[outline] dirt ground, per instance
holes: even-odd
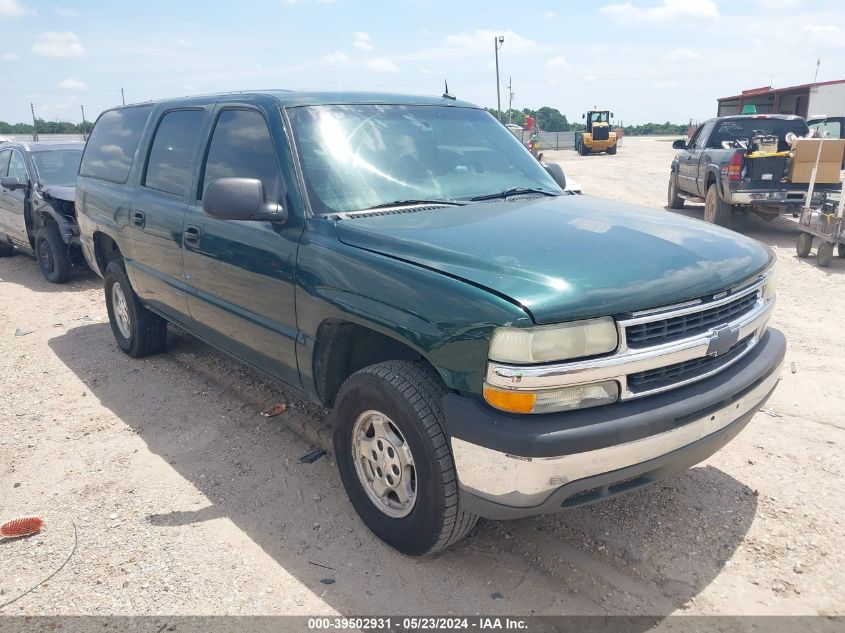
[[[118,350],[107,323],[100,279],[79,271],[68,286],[53,286],[42,279],[33,260],[23,256],[0,260],[0,513],[3,519],[32,512],[47,520],[45,531],[28,539],[0,541],[0,601],[2,614],[506,614],[843,614],[845,422],[845,259],[824,270],[795,256],[796,226],[787,218],[768,223],[753,218],[736,222],[736,229],[775,248],[781,263],[780,299],[773,324],[785,331],[790,345],[782,383],[766,407],[737,439],[700,466],[665,482],[604,503],[551,516],[508,522],[483,521],[469,538],[439,556],[423,559],[403,557],[370,535],[347,501],[331,457],[300,465],[297,459],[327,437],[322,427],[326,414],[182,332],[172,332],[169,353],[132,361]],[[660,140],[629,138],[616,156],[580,157],[571,152],[557,153],[565,169],[593,195],[663,208],[671,146]],[[259,415],[261,408],[278,401],[292,402],[288,412],[270,420]],[[700,206],[682,212],[700,218]]]

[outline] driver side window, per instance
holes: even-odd
[[[29,179],[25,164],[21,155],[14,150],[11,154],[7,175],[10,177],[17,177],[21,183],[27,183]]]
[[[11,151],[12,150],[6,150],[0,151],[0,177],[6,177],[7,175],[8,167]]]

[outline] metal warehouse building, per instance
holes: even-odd
[[[845,107],[845,79],[832,81],[821,82],[775,89],[770,86],[745,90],[741,94],[718,99],[718,116],[739,115],[745,105],[754,105],[758,114],[794,114],[806,118],[814,118],[818,116],[829,116]]]

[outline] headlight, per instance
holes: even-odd
[[[769,270],[766,281],[763,287],[762,294],[764,301],[769,301],[775,297],[779,279],[778,268],[776,263]]]
[[[489,358],[494,361],[521,364],[550,362],[590,356],[614,351],[618,344],[617,328],[613,319],[609,317],[553,325],[528,328],[496,328],[491,338],[489,350]]]
[[[548,413],[576,409],[580,409],[617,402],[619,394],[619,384],[615,381],[600,382],[539,391],[522,391],[501,389],[488,385],[484,385],[484,398],[492,406],[501,410],[513,413]]]

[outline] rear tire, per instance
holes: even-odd
[[[810,253],[812,248],[813,236],[807,233],[801,233],[798,237],[796,243],[796,251],[799,258],[806,258]]]
[[[845,258],[845,243],[842,243],[838,244],[837,249],[838,257],[843,258]]]
[[[613,146],[607,150],[607,154],[611,155],[615,155],[617,152],[617,146],[615,145]]]
[[[821,267],[825,268],[829,267],[832,262],[833,256],[833,244],[829,242],[822,242],[817,249],[817,264]]]
[[[118,344],[125,353],[134,358],[141,357],[162,351],[165,347],[167,335],[167,321],[143,306],[131,286],[121,260],[114,260],[108,264],[105,279],[105,298],[111,329]]]
[[[732,212],[732,206],[721,199],[718,192],[717,185],[714,183],[709,186],[706,194],[704,219],[708,222],[723,227],[727,227],[730,223]]]
[[[58,284],[63,283],[69,279],[71,265],[67,246],[63,241],[57,227],[51,223],[37,230],[35,238],[35,254],[42,274],[49,282]]]
[[[430,366],[414,361],[387,361],[364,368],[347,379],[341,388],[333,415],[333,445],[342,481],[352,504],[367,527],[384,542],[405,554],[418,556],[432,554],[449,546],[467,535],[477,522],[477,516],[462,509],[459,497],[457,475],[445,429],[445,423],[441,400],[447,389],[438,375]]]
[[[0,235],[0,257],[9,257],[15,255],[15,250],[11,243],[7,242],[5,235]]]
[[[677,180],[676,174],[674,172],[670,172],[667,195],[668,199],[668,206],[673,209],[682,209],[684,206],[685,200],[678,195]]]

